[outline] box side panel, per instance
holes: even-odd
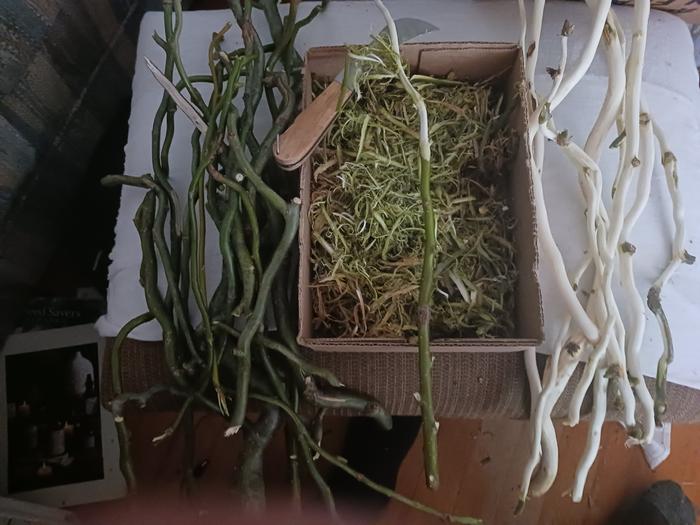
[[[449,74],[454,74],[456,79],[478,82],[489,81],[501,87],[502,81],[508,78],[508,74],[512,69],[518,50],[512,46],[486,47],[482,44],[461,44],[457,47],[447,47],[444,43],[441,47],[420,49],[417,71],[422,74],[443,77]]]
[[[518,101],[515,110],[511,116],[510,125],[517,131],[518,141],[517,153],[511,165],[510,184],[511,199],[516,220],[515,241],[517,251],[518,279],[516,290],[516,308],[517,334],[519,338],[531,339],[542,341],[543,331],[541,296],[537,272],[538,263],[535,208],[531,172],[526,135],[528,116],[524,85],[524,72],[520,53],[518,52],[505,92],[508,101],[517,97]]]
[[[384,341],[376,343],[370,343],[365,340],[314,338],[300,338],[300,344],[313,350],[327,352],[363,352],[406,353],[417,353],[417,345],[408,343],[392,343]],[[448,343],[439,343],[433,342],[430,350],[434,353],[450,354],[448,353],[481,352],[485,353],[522,351],[537,346],[537,341],[521,339],[500,339],[492,342],[481,340],[454,340]]]

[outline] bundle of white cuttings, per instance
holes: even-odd
[[[578,425],[584,395],[592,385],[593,404],[585,449],[578,463],[570,494],[575,502],[581,500],[586,478],[599,448],[602,425],[606,417],[608,391],[621,400],[621,422],[629,432],[628,446],[647,443],[651,440],[655,424],[659,424],[667,409],[665,394],[667,369],[673,358],[672,334],[661,304],[662,288],[681,263],[693,264],[694,258],[685,250],[684,215],[675,160],[663,132],[647,108],[642,90],[642,73],[651,0],[635,0],[631,40],[627,40],[609,0],[586,0],[592,16],[591,31],[578,59],[572,65],[567,58],[567,43],[574,29],[568,21],[562,21],[560,63],[547,69],[553,83],[546,93],[537,93],[535,83],[545,0],[535,0],[529,18],[523,0],[518,0],[522,23],[521,44],[525,55],[526,77],[533,107],[527,133],[532,165],[541,255],[555,269],[553,276],[567,307],[567,317],[554,344],[541,380],[536,366],[534,349],[524,355],[532,394],[530,454],[523,474],[518,509],[522,508],[528,496],[541,496],[552,486],[557,472],[558,449],[551,413],[580,360],[586,364],[575,388],[565,424]],[[629,237],[649,199],[654,162],[663,164],[669,197],[672,204],[674,232],[668,263],[646,294],[646,304],[657,319],[664,340],[658,365],[654,399],[650,393],[641,372],[639,356],[646,324],[644,299],[634,280],[635,247]],[[576,173],[585,205],[586,255],[577,268],[566,268],[549,226],[542,185],[545,140],[558,144]],[[556,110],[589,69],[598,48],[604,53],[608,75],[607,91],[594,124],[583,146],[574,142],[565,129],[556,128]],[[618,136],[611,146],[617,150],[618,160],[615,174],[602,173],[599,162],[603,142],[614,125]],[[583,278],[589,278],[596,293],[584,294],[578,285]],[[631,313],[629,322],[622,321],[618,307],[624,303]],[[612,286],[613,278],[622,282],[622,291],[614,296]],[[611,204],[605,205],[602,192],[611,191]],[[612,188],[604,187],[605,180],[614,180]],[[662,157],[656,159],[656,142]]]

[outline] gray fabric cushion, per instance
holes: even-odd
[[[0,2],[0,312],[0,333],[7,334],[18,308],[18,302],[39,279],[55,248],[64,225],[63,219],[71,214],[78,190],[85,181],[88,163],[99,140],[129,96],[140,19],[145,9],[157,7],[161,0],[17,0]],[[104,173],[94,173],[89,176],[101,177]]]

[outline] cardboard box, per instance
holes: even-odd
[[[486,339],[474,338],[454,338],[434,339],[431,343],[432,352],[505,352],[520,351],[539,345],[543,338],[543,322],[540,287],[537,277],[537,251],[535,210],[532,192],[532,177],[524,137],[527,121],[527,102],[523,96],[524,74],[521,52],[515,44],[485,43],[419,43],[403,45],[402,54],[410,65],[412,72],[437,76],[444,76],[452,72],[457,78],[476,82],[487,81],[508,97],[519,96],[521,102],[511,116],[510,125],[518,131],[519,139],[518,151],[509,169],[509,194],[516,222],[514,237],[518,278],[515,294],[515,337]],[[300,258],[299,285],[299,324],[298,343],[316,351],[335,352],[417,352],[417,345],[401,338],[340,338],[316,337],[313,332],[313,315],[310,289],[311,271],[310,257],[311,243],[309,212],[312,178],[311,159],[302,166],[300,177],[302,206],[299,236]],[[333,79],[343,67],[346,51],[344,47],[311,48],[307,53],[304,77],[304,104],[311,102],[311,77]]]

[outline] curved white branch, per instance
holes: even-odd
[[[602,143],[614,123],[623,100],[625,88],[625,75],[624,52],[615,33],[613,18],[615,14],[610,10],[604,36],[604,45],[608,74],[608,83],[605,100],[584,146],[584,151],[597,162],[600,156]]]
[[[627,331],[628,335],[626,342],[627,366],[632,384],[639,400],[642,414],[642,419],[641,435],[632,439],[631,443],[638,441],[642,443],[648,443],[652,439],[654,427],[653,406],[653,401],[643,377],[639,357],[646,325],[645,303],[636,286],[634,275],[633,258],[636,248],[629,241],[630,234],[649,199],[655,155],[653,132],[653,126],[647,116],[643,116],[640,146],[641,167],[636,198],[625,219],[621,238],[620,271],[623,288],[630,311],[630,325]]]
[[[580,57],[573,69],[563,80],[560,88],[551,103],[550,111],[554,110],[580,81],[588,70],[595,56],[595,53],[601,38],[606,19],[611,6],[611,0],[598,0],[595,8],[591,34],[585,45]]]
[[[593,409],[588,434],[588,438],[583,455],[577,467],[572,492],[572,500],[575,502],[581,502],[583,491],[588,473],[597,455],[600,444],[601,434],[607,407],[607,398],[606,394],[607,390],[608,382],[604,368],[599,368],[595,374],[595,382],[593,390]]]
[[[561,329],[554,346],[554,353],[548,363],[548,369],[546,375],[546,382],[543,389],[536,398],[532,400],[534,412],[531,407],[530,432],[531,432],[530,441],[531,445],[529,457],[523,472],[519,499],[523,504],[527,498],[532,475],[540,460],[541,454],[545,452],[542,435],[544,426],[545,412],[548,405],[549,396],[556,383],[559,366],[559,358],[564,347],[569,329],[568,321]],[[526,366],[529,360],[528,376],[532,388],[532,375],[536,373],[536,366],[531,357],[526,358]],[[546,460],[542,457],[542,464],[552,465],[553,460],[551,456],[554,449],[550,446],[546,451],[549,455]],[[537,381],[539,382],[539,375]]]

